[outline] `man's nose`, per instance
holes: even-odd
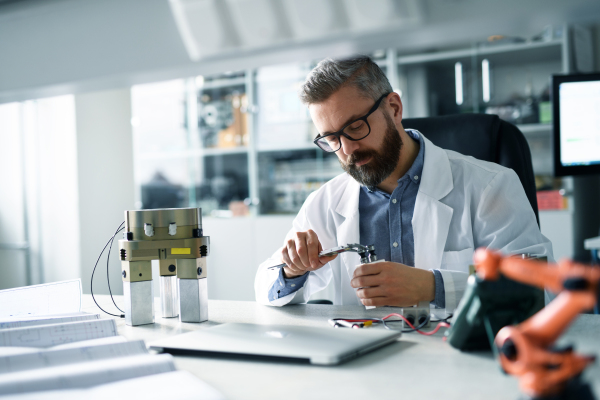
[[[352,141],[348,139],[343,136],[340,137],[341,146],[341,150],[344,154],[348,156],[352,154],[359,147],[358,142]]]

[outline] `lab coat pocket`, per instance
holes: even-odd
[[[468,248],[463,250],[457,251],[451,251],[443,252],[441,265],[441,269],[461,271],[465,272],[469,272],[469,265],[473,265],[473,260],[474,248]]]

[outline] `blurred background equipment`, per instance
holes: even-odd
[[[556,176],[600,174],[600,73],[594,74],[556,75],[552,76],[552,94],[554,109],[554,167]]]
[[[598,234],[600,227],[600,187],[598,178],[600,173],[600,107],[600,73],[587,74],[552,75],[553,144],[554,176],[573,176],[573,218],[575,251],[572,258],[578,261],[591,262],[590,254],[583,244],[585,240]]]

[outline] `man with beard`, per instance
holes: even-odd
[[[492,163],[485,162],[437,147],[418,131],[404,129],[402,125],[402,103],[399,95],[393,91],[384,73],[367,56],[341,60],[325,59],[310,73],[300,92],[301,99],[308,106],[312,120],[320,133],[314,141],[324,151],[335,152],[345,173],[331,180],[309,196],[295,219],[282,247],[259,267],[255,281],[256,298],[259,303],[277,306],[305,302],[315,293],[332,284],[334,291],[334,305],[361,304],[367,306],[408,306],[427,301],[440,308],[455,309],[464,291],[474,250],[479,247],[493,248],[507,254],[527,253],[552,257],[551,244],[541,233],[520,181],[514,171]],[[320,251],[351,243],[374,244],[381,262],[361,265],[356,253],[345,253],[337,257],[319,257]],[[279,270],[267,268],[280,263],[287,265]]]

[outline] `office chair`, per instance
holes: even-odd
[[[523,134],[516,126],[501,119],[497,115],[479,114],[461,114],[445,116],[424,118],[407,118],[402,121],[403,127],[418,130],[433,143],[442,148],[455,151],[481,160],[493,162],[514,170],[517,174],[523,186],[528,199],[534,212],[539,226],[539,218],[535,183],[529,146]]]

